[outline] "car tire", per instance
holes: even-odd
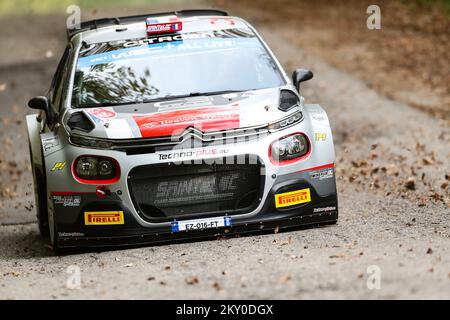
[[[42,172],[38,169],[34,163],[32,163],[32,171],[34,183],[35,204],[39,230],[42,237],[48,238],[50,234],[48,217],[47,196],[47,192],[45,178]],[[33,159],[32,154],[30,148],[30,159]]]

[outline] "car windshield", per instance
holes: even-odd
[[[164,35],[158,37],[84,45],[80,51],[75,75],[72,102],[73,107],[90,107],[136,103],[168,99],[177,97],[252,90],[279,86],[283,84],[283,79],[276,64],[255,35],[248,29],[226,30]]]

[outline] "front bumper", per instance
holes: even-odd
[[[334,171],[330,165],[327,169],[319,168],[275,177],[266,177],[266,179],[274,179],[272,186],[258,209],[250,214],[240,214],[231,216],[233,226],[209,229],[176,232],[172,232],[171,223],[164,223],[144,224],[136,217],[134,210],[125,204],[117,193],[113,193],[104,199],[100,199],[93,193],[63,195],[72,199],[64,201],[54,201],[54,206],[57,240],[58,248],[118,246],[157,243],[198,238],[216,237],[221,235],[240,234],[302,226],[333,223],[337,221],[338,215],[338,207]],[[124,224],[118,225],[86,225],[84,214],[88,211],[123,211],[124,219]],[[280,208],[276,207],[274,195],[302,189],[310,189],[310,202]],[[80,207],[66,205],[73,201],[74,197],[79,197]],[[325,179],[319,173],[325,170],[333,175],[328,174]],[[61,194],[56,194],[57,199],[61,200]]]

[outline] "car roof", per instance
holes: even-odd
[[[232,16],[228,16],[225,12],[213,10],[189,10],[188,12],[193,14],[179,14],[184,11],[136,16],[116,18],[109,18],[84,22],[81,24],[81,28],[73,31],[68,30],[68,36],[70,40],[79,42],[94,43],[143,38],[147,37],[146,26],[146,17],[156,17],[174,14],[178,16],[183,24],[183,29],[180,33],[220,30],[239,28],[248,28],[249,24],[244,20],[238,17]],[[157,36],[163,37],[164,33]],[[195,13],[200,12],[200,14]]]

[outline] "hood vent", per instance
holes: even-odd
[[[95,127],[95,125],[89,117],[87,117],[83,111],[78,111],[80,112],[76,112],[71,115],[67,122],[68,127],[72,130],[77,129],[85,132],[89,132],[93,130]]]
[[[296,106],[300,104],[300,101],[297,95],[293,92],[289,90],[281,90],[280,92],[280,96],[279,109],[283,111],[287,111]]]

